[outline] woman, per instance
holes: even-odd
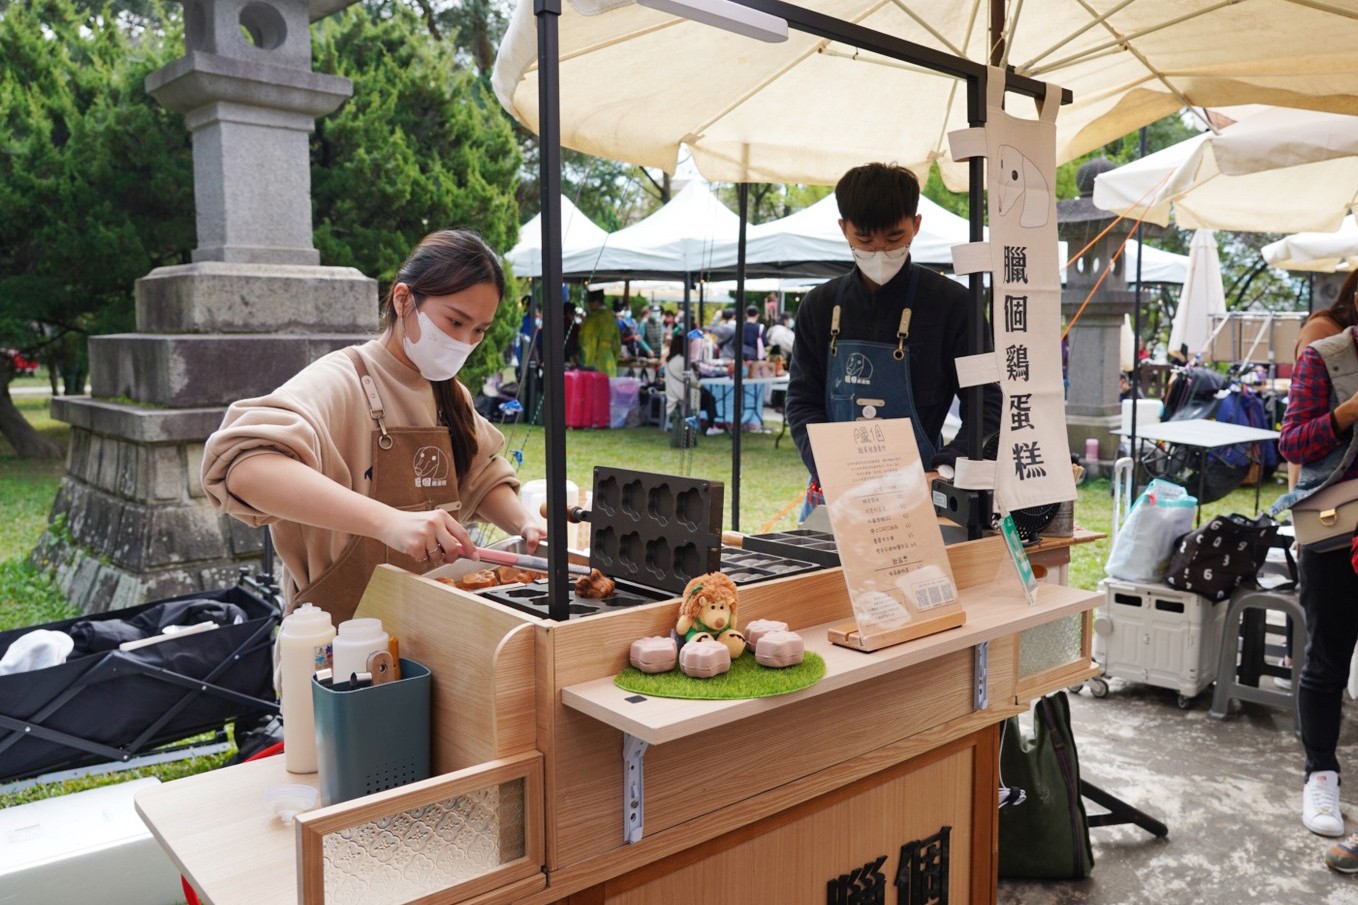
[[[1343,836],[1345,826],[1340,809],[1337,749],[1343,694],[1358,633],[1358,581],[1346,547],[1324,553],[1303,547],[1299,555],[1300,598],[1306,614],[1307,644],[1297,692],[1305,762],[1302,824],[1318,835]],[[1337,334],[1315,341],[1304,349],[1294,371],[1278,448],[1285,459],[1301,466],[1296,487],[1273,506],[1275,513],[1326,486],[1358,478],[1358,393],[1358,328],[1350,327]],[[1358,838],[1351,838],[1330,853],[1358,860]]]
[[[504,437],[473,409],[471,395],[455,376],[492,323],[506,286],[498,258],[476,233],[464,230],[445,230],[426,236],[401,266],[382,306],[383,333],[365,344],[333,352],[316,361],[271,394],[234,403],[205,447],[202,475],[208,497],[218,509],[253,526],[269,525],[284,568],[283,585],[288,610],[305,601],[329,611],[337,622],[351,617],[376,565],[387,562],[418,573],[477,551],[463,524],[484,518],[536,548],[541,533],[519,501],[513,467],[499,455]]]

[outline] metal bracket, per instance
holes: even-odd
[[[979,710],[984,710],[988,708],[988,692],[987,688],[988,670],[988,653],[989,641],[983,641],[975,646],[974,669],[974,709]]]
[[[625,733],[623,748],[624,770],[624,838],[626,843],[633,844],[641,841],[643,835],[644,815],[644,756],[649,745],[646,741]]]

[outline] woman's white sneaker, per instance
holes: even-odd
[[[1344,836],[1344,824],[1340,809],[1339,776],[1336,771],[1315,771],[1307,780],[1304,789],[1302,818],[1304,826],[1313,833],[1329,837]]]

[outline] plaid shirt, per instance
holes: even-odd
[[[1314,348],[1308,347],[1303,352],[1292,373],[1287,406],[1279,442],[1279,451],[1285,460],[1299,464],[1316,463],[1338,447],[1348,442],[1348,431],[1341,436],[1336,434],[1330,406],[1331,386],[1324,360]],[[1345,471],[1342,479],[1349,480],[1358,477],[1358,460]]]

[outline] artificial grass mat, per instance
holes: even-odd
[[[806,652],[802,663],[784,668],[770,668],[759,665],[753,654],[748,651],[733,661],[730,671],[711,678],[693,678],[686,675],[677,667],[665,673],[645,673],[629,665],[615,677],[615,684],[626,691],[657,697],[718,700],[752,698],[778,695],[800,690],[820,680],[825,675],[825,662],[819,654]]]

